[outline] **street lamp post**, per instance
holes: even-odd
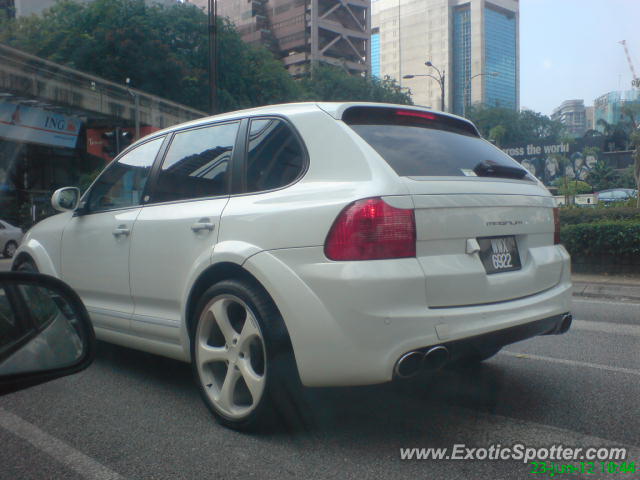
[[[442,72],[429,61],[425,62],[425,64],[428,67],[434,68],[438,75],[437,77],[431,74],[411,74],[405,75],[401,78],[410,79],[416,77],[429,77],[435,80],[439,83],[441,90],[441,111],[445,112],[445,71],[443,68]]]
[[[210,111],[211,115],[217,113],[218,108],[217,85],[217,65],[218,61],[217,34],[217,0],[208,0],[208,22],[209,44],[209,61]]]
[[[495,77],[499,76],[499,72],[489,72],[485,73],[479,73],[472,76],[465,83],[465,88],[463,94],[463,107],[462,116],[466,116],[467,97],[467,93],[470,93],[472,80],[477,77],[487,75]]]

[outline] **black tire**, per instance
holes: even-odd
[[[212,286],[202,294],[195,309],[195,315],[190,325],[192,369],[204,402],[221,425],[240,431],[259,431],[275,427],[284,415],[290,418],[292,411],[297,412],[298,404],[295,400],[301,387],[288,333],[277,307],[263,288],[253,280],[224,280]],[[231,391],[231,406],[238,409],[249,408],[249,412],[229,414],[224,411],[223,388],[229,377],[232,364],[234,369]],[[247,365],[251,366],[250,372],[257,373],[256,378],[262,378],[262,392],[257,402],[244,378],[252,379],[251,374],[246,373]],[[243,336],[249,315],[257,321],[248,328],[254,332],[256,327],[262,338],[254,337],[251,346],[254,350],[250,353],[251,348],[242,346],[248,341]],[[214,347],[217,352],[234,350],[236,357],[217,358],[208,362],[204,359],[208,352],[202,349]],[[253,403],[248,407],[234,405],[238,389]],[[218,315],[234,329],[223,334],[213,310],[226,313]],[[228,335],[236,336],[233,341],[233,346],[229,347]],[[243,308],[246,313],[243,321],[241,312]],[[264,358],[264,365],[260,366],[260,358]],[[257,369],[253,363],[257,357]],[[243,347],[247,356],[242,356]],[[238,366],[244,361],[244,367]],[[246,392],[242,388],[241,378]]]
[[[501,351],[502,347],[492,347],[490,348],[478,350],[473,353],[460,358],[451,363],[450,366],[454,368],[460,368],[477,366],[483,362],[493,357]]]
[[[11,240],[6,243],[6,244],[3,251],[3,256],[6,258],[12,258],[18,245],[15,241]]]
[[[25,258],[19,259],[12,269],[14,271],[30,273],[40,273],[35,263],[32,259],[28,257],[23,257]]]

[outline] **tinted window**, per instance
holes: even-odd
[[[343,116],[343,120],[377,151],[400,176],[489,176],[517,178],[533,179],[517,162],[497,148],[479,137],[472,126],[466,122],[457,119],[420,111],[382,108],[360,107],[347,110]]]
[[[247,162],[247,191],[251,192],[274,189],[287,185],[295,180],[302,173],[304,162],[304,155],[302,146],[296,135],[284,121],[277,119],[253,119],[250,125]]]
[[[92,212],[139,205],[153,163],[165,137],[161,137],[143,144],[130,151],[116,162],[108,167],[98,179],[91,189],[88,200],[88,208]]]
[[[180,132],[176,134],[173,139],[162,166],[152,197],[152,202],[160,202],[184,199],[206,197],[226,194],[229,165],[239,126],[239,122],[235,122]]]

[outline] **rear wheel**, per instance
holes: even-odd
[[[499,353],[502,347],[490,347],[492,348],[481,349],[477,350],[473,353],[465,356],[454,361],[450,366],[457,367],[471,367],[489,359]]]
[[[221,424],[237,430],[258,430],[272,423],[276,407],[274,399],[284,382],[291,380],[292,360],[289,339],[280,314],[269,296],[254,282],[231,280],[225,280],[209,288],[202,296],[197,307],[191,345],[192,367],[204,401]]]
[[[14,271],[30,273],[38,273],[39,271],[35,263],[30,257],[24,256],[24,258],[19,257],[13,269]]]
[[[4,257],[7,258],[11,258],[14,256],[15,252],[17,249],[17,244],[16,242],[11,240],[7,242],[4,248],[3,253]]]

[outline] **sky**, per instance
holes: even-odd
[[[520,0],[520,105],[547,115],[565,99],[584,99],[585,105],[590,106],[595,98],[610,91],[631,89],[632,76],[620,40],[626,40],[637,74],[640,75],[640,0]]]

